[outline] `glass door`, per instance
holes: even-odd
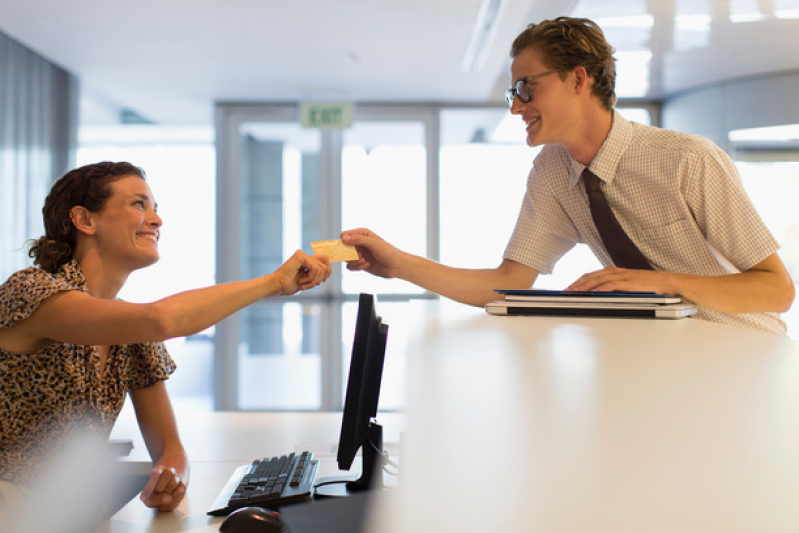
[[[308,249],[304,244],[318,238],[320,223],[320,177],[322,142],[319,130],[303,130],[290,109],[276,107],[255,109],[237,106],[220,113],[217,126],[219,162],[217,172],[217,282],[247,279],[273,272],[297,249]],[[219,325],[215,334],[215,405],[217,409],[313,410],[321,408],[321,298],[298,299],[272,298],[258,303],[237,313]]]
[[[431,110],[356,107],[351,129],[308,129],[300,126],[299,105],[220,105],[217,109],[217,282],[245,279],[272,272],[298,248],[311,253],[310,241],[338,238],[342,230],[365,226],[411,252],[430,255],[430,231],[437,235],[437,225],[430,225],[429,207],[431,166],[426,154],[431,130]],[[393,280],[383,280],[364,273],[353,273],[337,263],[327,284],[293,297],[264,300],[218,324],[214,338],[214,405],[217,410],[340,410],[348,367],[358,294],[365,291],[378,295],[379,310],[391,327],[381,408],[400,408],[404,400],[404,361],[390,354],[403,354],[403,310],[392,311],[402,302],[425,295],[419,288]]]
[[[419,255],[438,258],[437,161],[437,151],[428,148],[437,126],[437,116],[431,108],[361,108],[352,127],[343,132],[342,151],[342,210],[341,217],[343,229],[367,228],[402,250]],[[342,308],[344,349],[339,379],[342,387],[346,384],[347,372],[358,293],[365,292],[377,295],[377,311],[389,326],[383,381],[381,387],[380,408],[384,410],[401,409],[405,402],[406,374],[406,346],[410,326],[408,304],[411,300],[433,296],[416,286],[402,280],[379,278],[363,272],[351,272],[345,269],[342,273]]]

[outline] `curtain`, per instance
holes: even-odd
[[[42,205],[53,181],[73,165],[77,143],[78,81],[71,74],[0,32],[0,284],[15,270],[31,265],[26,244],[29,239],[35,239],[43,235]]]

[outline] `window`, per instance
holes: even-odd
[[[80,129],[76,164],[80,166],[101,161],[127,161],[142,168],[159,206],[159,213],[164,221],[159,244],[161,259],[155,265],[132,273],[118,297],[133,302],[153,301],[180,291],[209,285],[214,282],[215,248],[215,152],[213,144],[213,133],[210,128],[176,128],[147,125],[86,126]],[[166,342],[167,348],[180,369],[170,378],[168,386],[173,398],[206,409],[211,408],[213,342],[213,327],[205,332],[186,338],[171,339]]]
[[[734,131],[730,133],[734,156],[743,184],[760,215],[782,247],[779,254],[795,282],[799,277],[799,218],[794,205],[799,193],[799,125]],[[799,306],[794,304],[793,308],[783,315],[788,327],[788,336],[799,340]]]
[[[222,127],[217,131],[217,147],[220,158],[218,185],[220,207],[217,220],[219,275],[217,281],[231,281],[273,271],[295,248],[311,251],[310,242],[338,238],[343,228],[367,227],[412,252],[427,254],[431,224],[428,218],[431,167],[428,156],[433,108],[358,106],[352,127],[345,130],[305,129],[299,126],[299,107],[291,105],[219,106]],[[339,410],[342,405],[355,317],[355,304],[361,291],[377,295],[380,312],[390,329],[380,409],[402,408],[404,401],[404,341],[407,331],[405,305],[411,299],[425,296],[424,291],[400,280],[385,280],[362,273],[351,273],[337,263],[327,284],[289,298],[261,302],[219,324],[215,331],[215,407],[219,409],[284,409]]]

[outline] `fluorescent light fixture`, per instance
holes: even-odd
[[[737,23],[756,22],[761,21],[766,19],[766,17],[763,13],[757,12],[749,12],[751,13],[731,14],[729,18],[732,23]]]
[[[675,18],[675,27],[680,30],[691,31],[709,31],[711,26],[712,18],[708,15],[677,15]]]
[[[92,146],[138,144],[164,144],[168,145],[205,144],[213,144],[215,136],[213,126],[167,126],[156,124],[112,124],[108,125],[85,125],[80,127],[78,131],[78,141],[81,146]]]
[[[799,9],[787,9],[785,10],[776,10],[774,14],[776,18],[781,19],[799,19]]]
[[[756,141],[792,141],[799,140],[799,124],[792,125],[772,126],[768,127],[744,129],[730,131],[728,136],[730,140],[735,142]]]
[[[485,63],[488,51],[494,39],[497,29],[501,13],[505,5],[505,0],[482,0],[476,21],[463,61],[461,68],[462,72],[467,73],[475,73],[481,71]]]
[[[594,20],[602,28],[608,27],[627,28],[650,28],[654,26],[654,16],[649,14],[643,15],[624,16],[616,17],[605,17]]]

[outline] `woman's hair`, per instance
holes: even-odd
[[[118,179],[129,176],[136,176],[146,180],[145,171],[127,162],[101,162],[77,168],[66,173],[54,183],[44,203],[43,212],[45,235],[36,240],[31,241],[29,256],[34,259],[34,264],[47,272],[54,273],[63,265],[72,259],[76,243],[77,231],[71,219],[71,209],[76,206],[81,206],[92,212],[100,212],[112,194],[110,184]]]
[[[616,103],[615,86],[616,75],[614,49],[606,40],[603,32],[595,22],[582,18],[559,17],[553,20],[545,20],[538,24],[531,24],[516,38],[511,47],[510,57],[514,58],[521,52],[529,48],[535,48],[541,52],[543,62],[548,68],[570,70],[581,65],[585,68],[588,75],[594,79],[592,92],[609,111]]]

